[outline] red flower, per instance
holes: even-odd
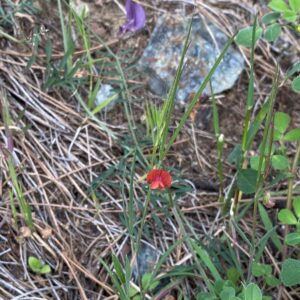
[[[169,172],[162,169],[154,169],[150,171],[147,176],[147,181],[151,188],[152,189],[159,189],[163,190],[163,189],[171,187],[172,179],[172,178]]]

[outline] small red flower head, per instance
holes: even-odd
[[[150,171],[147,176],[147,181],[150,186],[151,189],[159,189],[163,190],[163,189],[171,187],[172,179],[172,178],[169,172],[162,169],[154,169]]]

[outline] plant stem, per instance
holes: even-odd
[[[64,17],[61,0],[57,0],[58,8],[59,15],[62,32],[63,37],[63,41],[65,53],[68,53],[68,48],[69,50],[68,43],[67,29],[65,25]],[[70,57],[68,57],[67,65],[69,69],[71,66],[72,57],[70,54]]]
[[[273,113],[274,105],[278,87],[278,69],[277,67],[275,78],[272,86],[272,90],[269,98],[270,104],[266,119],[262,142],[261,146],[261,150],[258,169],[258,177],[256,183],[256,187],[254,200],[253,217],[252,239],[252,243],[253,249],[255,249],[256,237],[257,215],[258,208],[258,204],[260,196],[261,189],[263,184],[264,174],[262,171],[263,162],[265,155],[265,151],[270,134],[270,130],[272,133],[272,128],[271,124],[273,117]],[[272,137],[270,137],[269,143],[268,147],[272,147]]]
[[[198,259],[191,242],[187,232],[186,231],[179,212],[175,202],[174,202],[172,198],[171,193],[169,193],[169,203],[173,205],[172,210],[172,212],[178,225],[180,230],[183,234],[183,235],[186,239],[187,245],[194,258],[197,267],[200,274],[205,282],[205,285],[208,287],[209,291],[215,295],[215,291],[206,274]]]
[[[136,242],[135,252],[132,257],[131,262],[131,269],[132,267],[134,262],[136,258],[136,256],[139,250],[141,238],[142,237],[143,229],[145,224],[145,220],[147,215],[148,210],[151,198],[150,197],[151,193],[151,189],[149,188],[146,198],[146,199],[143,212],[142,219],[141,218],[140,226],[137,237]]]
[[[286,207],[287,209],[291,209],[292,205],[292,203],[293,187],[294,177],[292,177],[288,179],[288,190]],[[291,172],[293,175],[295,174],[298,163],[299,158],[300,154],[300,142],[298,142],[297,147],[296,153],[294,159],[292,167]],[[282,257],[283,255],[282,261],[284,260],[287,254],[287,246],[285,243],[282,250]],[[289,231],[289,227],[287,224],[285,227],[284,236],[284,240],[287,235],[288,235]]]
[[[263,162],[265,158],[266,147],[271,147],[272,147],[272,143],[273,139],[271,135],[273,132],[272,125],[274,105],[277,92],[278,88],[278,68],[277,68],[275,76],[272,87],[272,90],[268,100],[270,102],[265,124],[261,146],[260,155],[256,185],[254,200],[253,209],[253,216],[252,237],[251,241],[252,247],[251,255],[249,261],[248,276],[248,280],[250,279],[253,260],[255,255],[256,247],[256,238],[257,218],[258,206],[264,181],[264,174],[265,170],[263,170]],[[268,152],[270,155],[270,148]]]

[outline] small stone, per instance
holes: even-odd
[[[21,239],[25,238],[30,237],[32,232],[31,231],[29,227],[24,226],[20,228],[20,238],[23,238]]]
[[[165,16],[161,16],[158,20],[150,40],[149,44],[145,50],[139,62],[140,69],[146,74],[150,91],[159,96],[165,96],[173,82],[183,49],[189,23],[189,20]],[[192,23],[191,41],[185,59],[185,64],[177,92],[177,101],[185,103],[189,100],[189,96],[197,91],[201,84],[213,65],[228,40],[227,36],[216,26],[202,17],[194,17]],[[214,93],[217,94],[229,89],[232,87],[244,68],[244,60],[241,54],[232,47],[230,47],[212,77],[212,85]],[[208,84],[203,93],[212,94]]]
[[[142,246],[141,246],[135,262],[133,266],[133,276],[135,281],[139,283],[139,279],[142,279],[143,275],[147,273],[152,273],[159,258],[159,253],[156,249],[151,247],[146,244],[142,244]]]
[[[90,9],[88,4],[83,2],[79,0],[72,0],[74,1],[70,1],[70,7],[74,10],[76,14],[84,19],[88,17]]]
[[[104,108],[105,111],[108,112],[112,110],[115,105],[118,95],[114,90],[112,86],[107,84],[102,84],[98,92],[97,93],[95,101],[95,105],[98,106],[106,101],[110,99],[111,100]]]
[[[42,237],[43,239],[47,239],[51,237],[52,235],[52,229],[49,227],[47,227],[41,231]]]

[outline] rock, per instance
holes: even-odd
[[[112,110],[116,102],[117,97],[118,99],[118,94],[116,93],[111,85],[106,84],[102,84],[98,92],[97,93],[95,101],[95,106],[99,106],[99,105],[104,103],[105,101],[109,101],[109,102],[104,108],[103,107],[104,111],[108,112]]]
[[[161,255],[161,254],[158,249],[155,248],[145,243],[142,243],[133,267],[132,272],[134,281],[137,285],[142,280],[143,276],[147,273],[152,273],[153,275],[153,272],[158,261]],[[170,283],[170,279],[168,278],[163,278],[159,280],[159,284],[152,290],[153,294],[156,294],[163,289]],[[128,256],[131,257],[131,255]]]
[[[76,14],[84,19],[88,17],[90,11],[89,6],[88,4],[83,2],[80,0],[71,0],[70,3],[70,7],[74,10]]]
[[[149,88],[155,95],[164,96],[171,86],[177,69],[187,33],[189,22],[187,19],[172,18],[165,16],[161,16],[158,20],[149,43],[142,56],[139,62],[140,69],[146,74]],[[185,65],[184,69],[177,93],[177,100],[180,102],[187,102],[191,94],[197,91],[228,39],[226,35],[217,27],[202,17],[194,17],[192,26],[191,41],[188,51],[185,58]],[[212,77],[212,86],[215,94],[220,93],[231,88],[244,68],[244,60],[240,53],[231,46]],[[210,94],[209,84],[206,86],[205,93]]]
[[[146,244],[142,244],[141,246],[135,262],[133,266],[133,268],[132,272],[135,282],[137,282],[142,278],[145,273],[152,273],[158,260],[160,255],[156,249],[151,247]]]

